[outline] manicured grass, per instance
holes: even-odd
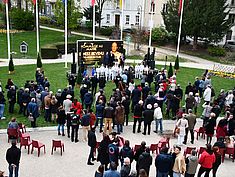
[[[11,51],[13,51],[17,53],[13,55],[13,58],[24,58],[23,54],[20,53],[20,47],[19,47],[22,41],[25,41],[28,45],[28,52],[25,57],[28,58],[35,58],[37,57],[36,50],[36,32],[34,31],[26,31],[28,32],[23,32],[14,34],[10,34],[11,40]],[[40,31],[40,45],[41,47],[47,45],[47,44],[51,44],[59,42],[64,42],[64,34],[65,33],[48,30],[42,29]],[[7,58],[7,38],[6,34],[0,34],[0,58]],[[72,35],[68,37],[68,42],[75,42],[80,39],[88,39],[85,37],[76,35]]]
[[[14,83],[19,87],[23,87],[26,80],[35,80],[35,73],[36,65],[28,65],[24,66],[15,66],[15,74],[11,75],[8,75],[8,67],[0,67],[0,79],[4,88],[7,80],[9,78],[13,79]],[[55,93],[57,89],[61,88],[61,89],[65,88],[68,84],[66,77],[66,71],[69,69],[65,69],[63,63],[58,64],[43,64],[43,68],[45,72],[45,75],[49,80],[51,84],[51,90]],[[189,81],[194,82],[195,76],[201,76],[204,70],[196,69],[184,68],[180,68],[180,70],[177,74],[177,83],[180,83],[184,91],[186,86]],[[233,88],[235,84],[235,80],[226,79],[224,78],[212,77],[212,85],[214,86],[217,96],[221,88],[227,90]],[[0,128],[6,128],[9,121],[11,117],[15,116],[19,122],[24,122],[29,128],[30,124],[27,118],[20,115],[18,113],[19,108],[17,104],[15,106],[15,114],[8,114],[8,102],[5,108],[5,112],[6,120],[0,120]],[[111,82],[108,82],[105,89],[105,94],[108,100],[112,94],[112,90],[115,86],[115,84]],[[43,116],[40,116],[37,120],[37,126],[49,126],[54,124],[44,122]],[[75,87],[75,97],[79,98],[79,88]],[[200,107],[199,111],[198,116],[201,115],[202,110]],[[138,84],[141,82],[139,80],[135,80],[136,84]],[[152,90],[154,90],[154,84],[152,84]],[[158,66],[159,69],[163,66]],[[184,102],[181,104],[184,105]],[[5,94],[6,97],[6,91]]]

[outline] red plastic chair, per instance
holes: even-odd
[[[170,137],[163,137],[165,138],[161,138],[159,142],[160,143],[166,143],[168,148],[170,148]]]
[[[134,155],[136,153],[137,149],[141,148],[141,145],[138,145],[136,144],[133,149]]]
[[[226,148],[219,148],[219,151],[221,155],[222,160],[222,164],[224,161]]]
[[[150,147],[150,151],[151,149],[152,153],[156,152],[157,155],[158,153],[158,144],[151,144]]]
[[[24,124],[20,123],[18,123],[19,129],[20,129],[22,133],[26,133],[26,126]]]
[[[8,142],[9,144],[9,140],[12,139],[17,139],[18,141],[19,134],[18,129],[8,128],[7,130],[8,138]]]
[[[26,150],[26,145],[28,148],[28,155],[30,150],[30,144],[31,146],[32,142],[30,142],[28,138],[22,138],[21,136],[20,143],[20,150],[22,146],[24,146]]]
[[[193,130],[197,133],[197,135],[196,139],[198,140],[200,135],[203,136],[201,137],[205,139],[205,131],[204,127],[201,127],[198,129]]]
[[[62,155],[62,148],[64,153],[64,143],[61,142],[61,140],[52,140],[52,148],[51,155],[53,155],[53,150],[57,151],[56,150],[56,148],[61,148],[61,157]]]
[[[206,150],[206,147],[200,147],[198,150],[198,159],[200,155],[201,154]]]
[[[21,131],[19,131],[19,137],[22,138],[27,138],[30,142],[30,134],[28,133],[21,133]]]
[[[38,158],[40,155],[40,150],[43,146],[44,148],[44,153],[46,153],[45,149],[45,145],[39,142],[40,141],[32,140],[32,146],[31,155],[33,152],[35,147],[36,148],[38,149]]]
[[[187,154],[191,154],[192,149],[193,150],[196,150],[196,147],[186,147],[186,149],[184,151],[184,156],[186,157]]]
[[[235,156],[235,148],[228,148],[228,146],[225,150],[225,151],[224,155],[228,154],[230,158],[231,155],[232,159],[232,162],[234,162]],[[222,163],[224,159],[222,157]]]

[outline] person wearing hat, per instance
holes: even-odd
[[[154,112],[152,109],[152,105],[150,103],[149,105],[148,103],[147,108],[143,113],[144,123],[144,132],[141,134],[146,135],[147,127],[148,129],[148,135],[150,135],[151,129],[151,124],[153,120]]]
[[[6,159],[9,165],[9,177],[13,177],[13,172],[15,175],[15,177],[18,177],[19,165],[21,157],[21,151],[16,145],[16,140],[12,140],[11,144],[13,145],[7,150],[6,155]]]
[[[161,135],[163,132],[163,128],[162,121],[163,117],[161,109],[158,105],[156,102],[154,105],[154,116],[156,128],[157,129],[153,132],[158,133],[158,125],[160,125],[160,131]]]
[[[181,146],[184,140],[184,139],[186,132],[186,128],[188,128],[188,120],[186,119],[187,115],[188,114],[183,114],[182,118],[179,119],[176,124],[175,130],[179,130],[176,132],[178,135],[178,139],[177,144]]]
[[[70,113],[70,111],[72,107],[72,101],[71,100],[72,96],[71,95],[67,95],[66,98],[67,99],[63,101],[63,106],[65,110],[66,116],[69,111]]]
[[[87,165],[93,165],[95,164],[91,162],[92,159],[92,161],[96,160],[94,156],[94,152],[96,147],[97,141],[96,141],[95,126],[93,126],[92,125],[91,130],[88,131],[88,146],[90,146],[90,151],[88,159]]]
[[[137,132],[140,133],[141,131],[141,124],[142,118],[143,106],[143,102],[141,99],[138,103],[138,104],[135,105],[134,110],[133,116],[134,120],[133,129],[133,133],[135,133],[136,129],[136,125],[138,121],[138,127]]]

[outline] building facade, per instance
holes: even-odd
[[[227,34],[225,40],[231,40],[235,41],[235,0],[227,0],[228,5],[228,9],[227,9],[229,12],[228,18],[232,21],[233,25],[231,28],[231,29]]]

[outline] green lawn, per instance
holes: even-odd
[[[24,56],[20,53],[20,49],[19,47],[22,41],[25,41],[28,45],[28,53],[25,58],[36,58],[37,54],[36,53],[36,32],[34,31],[28,31],[26,32],[18,33],[14,34],[10,34],[11,40],[11,51],[13,51],[17,53],[12,57],[15,58],[21,58]],[[47,45],[47,44],[51,44],[59,42],[64,42],[64,33],[60,32],[57,32],[44,29],[40,30],[40,45],[41,47]],[[7,58],[7,35],[5,34],[0,34],[0,58]],[[79,39],[88,39],[84,37],[76,35],[71,35],[73,36],[69,36],[68,41],[71,42],[75,42]]]
[[[143,56],[139,55],[132,55],[125,57],[128,59],[135,60],[139,59],[143,60],[144,58]],[[155,60],[158,61],[165,61],[165,56],[161,55],[157,55],[156,57],[155,55]],[[176,57],[171,55],[167,55],[168,58],[167,59],[168,62],[175,62],[176,58]],[[180,58],[180,62],[187,62],[190,61],[184,58]],[[191,60],[190,62],[192,62]]]
[[[35,73],[36,65],[28,65],[24,66],[15,66],[15,74],[11,75],[8,75],[8,67],[0,67],[0,79],[4,88],[8,78],[12,78],[15,84],[19,87],[23,87],[26,80],[35,80]],[[60,64],[47,64],[43,65],[44,71],[45,69],[45,74],[49,79],[51,83],[51,90],[55,93],[58,88],[62,89],[67,86],[66,73],[67,69],[64,68],[64,64],[62,63]],[[181,68],[177,75],[177,82],[181,84],[182,88],[184,89],[189,81],[193,82],[196,76],[201,76],[204,70],[185,68]],[[235,80],[226,79],[224,78],[212,77],[212,83],[214,87],[217,94],[218,94],[221,88],[228,90],[234,87],[235,83]],[[7,119],[0,121],[0,128],[6,128],[8,123],[12,116],[14,116],[17,118],[18,122],[22,122],[29,126],[29,122],[28,122],[27,118],[17,114],[18,110],[18,105],[15,106],[15,114],[11,115],[8,112],[8,103],[5,109],[5,115]],[[109,81],[105,89],[106,97],[109,98],[111,94],[115,84]],[[45,123],[43,116],[40,116],[37,122],[37,126],[49,126],[54,124],[49,123]],[[79,88],[75,88],[75,96],[79,99]],[[203,111],[200,107],[198,116]],[[154,84],[152,84],[152,90],[154,90]],[[134,82],[138,83],[141,81],[137,80]],[[160,68],[163,66],[157,66]],[[6,91],[5,94],[6,96]]]

